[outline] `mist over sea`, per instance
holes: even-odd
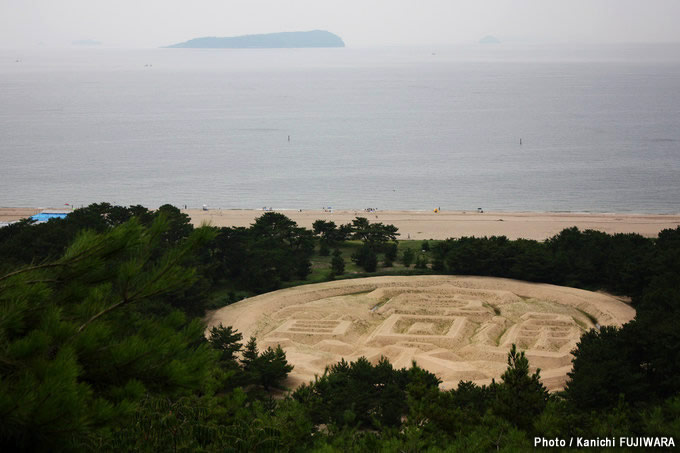
[[[460,210],[561,211],[680,213],[680,45],[541,46],[533,47],[501,44],[401,49],[173,49],[127,50],[103,49],[0,51],[0,206],[59,206],[104,201],[153,207],[163,204],[233,208],[364,208],[429,210],[438,207]]]

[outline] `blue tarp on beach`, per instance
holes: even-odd
[[[44,212],[31,216],[31,219],[36,221],[39,222],[45,222],[51,219],[58,218],[65,218],[69,214],[67,213],[48,213]]]

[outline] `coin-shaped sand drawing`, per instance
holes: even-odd
[[[315,375],[321,375],[326,367],[343,359],[351,361],[363,356],[375,363],[385,356],[396,367],[410,367],[412,361],[434,373],[442,380],[442,388],[453,388],[463,379],[485,384],[499,378],[507,366],[507,353],[513,343],[526,352],[532,370],[540,367],[543,384],[550,390],[562,389],[571,368],[572,352],[583,333],[598,326],[621,325],[634,317],[635,309],[611,296],[577,289],[498,278],[443,276],[419,276],[415,277],[375,277],[308,285],[276,291],[247,299],[218,310],[209,317],[209,327],[217,324],[230,325],[243,334],[245,340],[254,335],[260,349],[281,344],[294,368],[286,384],[291,387],[313,380]]]

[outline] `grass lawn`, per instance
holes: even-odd
[[[399,240],[397,259],[390,268],[382,266],[384,259],[384,254],[378,254],[378,266],[375,272],[369,273],[352,261],[351,257],[362,245],[361,241],[347,241],[340,248],[341,255],[345,262],[345,273],[334,278],[341,279],[387,275],[409,275],[428,274],[433,272],[429,269],[416,269],[413,263],[408,268],[403,265],[401,260],[404,250],[411,249],[415,252],[415,256],[422,254],[427,257],[429,263],[433,260],[431,250],[436,243],[442,241],[429,240],[430,251],[422,251],[423,240]],[[320,256],[318,245],[311,259],[312,266],[310,275],[304,280],[286,282],[283,287],[289,287],[328,281],[331,270],[332,250],[329,256]]]

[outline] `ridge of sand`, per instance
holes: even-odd
[[[544,384],[552,391],[562,389],[571,368],[572,351],[583,333],[599,324],[620,326],[634,318],[634,308],[608,295],[572,288],[489,277],[420,276],[416,277],[376,277],[321,283],[285,289],[252,297],[213,312],[207,318],[208,328],[220,324],[233,326],[247,338],[256,336],[260,349],[280,344],[295,367],[286,384],[292,388],[309,381],[342,358],[353,360],[365,355],[374,364],[384,355],[397,367],[409,367],[413,360],[442,378],[442,388],[454,388],[460,380],[471,380],[483,384],[499,378],[507,366],[507,353],[513,343],[526,352],[533,370],[540,366]]]

